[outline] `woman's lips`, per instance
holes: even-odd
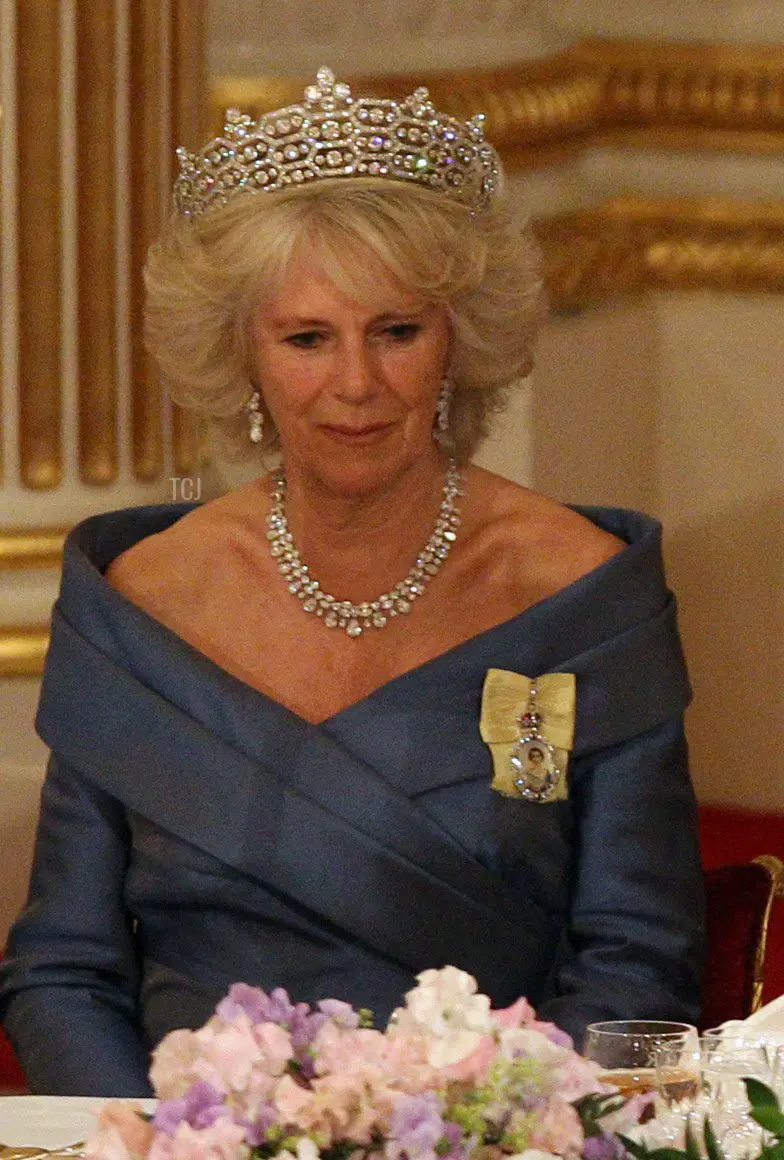
[[[321,424],[321,429],[329,436],[338,440],[352,443],[371,442],[384,436],[391,428],[393,424],[389,423],[380,423],[376,424],[367,424],[361,427],[353,427],[348,425],[326,424]]]

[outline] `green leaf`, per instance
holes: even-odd
[[[628,1153],[636,1158],[636,1160],[648,1160],[651,1154],[650,1149],[644,1144],[636,1142],[621,1134],[617,1134],[617,1138],[623,1145]]]
[[[765,1107],[773,1108],[778,1110],[779,1106],[777,1098],[773,1091],[766,1085],[760,1081],[752,1077],[744,1077],[743,1081],[745,1085],[750,1104],[754,1110]]]
[[[688,1153],[678,1149],[672,1148],[659,1148],[649,1152],[649,1160],[684,1160],[684,1156],[688,1156]],[[700,1155],[698,1150],[697,1155]]]
[[[754,1104],[751,1109],[751,1116],[753,1120],[766,1130],[772,1132],[778,1140],[784,1139],[784,1115],[777,1107],[761,1106]]]
[[[709,1119],[706,1117],[703,1134],[708,1160],[725,1160],[724,1156],[718,1145],[714,1131]]]
[[[688,1160],[702,1160],[700,1149],[690,1123],[687,1122],[685,1134],[685,1150]]]
[[[762,1149],[758,1160],[784,1160],[784,1143],[779,1142],[775,1144]]]
[[[673,1148],[662,1148],[650,1149],[646,1144],[634,1141],[621,1134],[617,1134],[617,1139],[621,1142],[628,1152],[638,1160],[685,1160],[686,1156],[684,1151]]]

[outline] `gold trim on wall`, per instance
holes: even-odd
[[[7,529],[0,530],[0,570],[25,570],[43,568],[60,568],[63,547],[67,532],[65,528],[44,528],[33,530],[27,528]]]
[[[502,68],[348,78],[355,89],[399,98],[424,83],[437,105],[465,118],[482,109],[487,115],[487,133],[510,167],[540,165],[554,146],[580,148],[587,144],[652,145],[667,148],[733,148],[753,152],[784,151],[784,47],[623,40],[588,38],[551,57]],[[210,98],[212,131],[220,131],[226,108],[235,105],[259,114],[301,99],[304,85],[313,78],[223,77],[213,81]]]
[[[601,77],[603,94],[599,122],[612,144],[658,144],[680,142],[683,147],[727,148],[731,141],[736,148],[765,152],[784,149],[784,45],[657,42],[593,38],[580,42],[570,51],[575,63]]]
[[[556,312],[581,308],[618,295],[652,289],[704,289],[784,293],[784,204],[747,203],[707,198],[665,199],[624,197],[612,199],[590,210],[564,213],[536,221],[533,225],[544,254],[546,283],[551,306]]]
[[[0,677],[35,676],[41,673],[49,641],[49,626],[0,628]]]
[[[141,324],[144,300],[143,270],[147,249],[161,226],[164,208],[160,163],[169,146],[169,129],[165,121],[167,102],[163,57],[169,37],[164,18],[162,0],[136,0],[129,25],[130,43],[130,92],[142,99],[132,100],[129,149],[130,159],[130,258],[132,455],[134,475],[143,482],[160,477],[164,460],[163,427],[163,394],[158,373],[145,348]]]
[[[116,480],[118,469],[116,344],[115,150],[116,146],[114,0],[81,0],[76,7],[77,66],[76,77],[77,97],[78,345],[79,478],[91,484],[106,484]]]
[[[188,0],[173,0],[171,13],[172,25],[172,66],[171,71],[172,141],[191,149],[199,148],[208,132],[208,110],[203,96],[207,90],[205,55],[203,51],[206,28],[206,5]],[[201,458],[199,420],[190,412],[173,403],[172,411],[171,435],[173,466],[176,474],[183,475],[193,470]]]
[[[58,487],[62,477],[60,328],[62,316],[60,194],[60,18],[59,5],[26,3],[17,6],[17,46],[16,50],[18,211],[19,410],[19,453],[21,482],[32,490]]]

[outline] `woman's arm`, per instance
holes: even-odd
[[[569,786],[576,819],[577,847],[569,926],[569,951],[557,978],[557,996],[541,1005],[540,1013],[572,1033],[579,1049],[586,1024],[599,1019],[642,1018],[694,1021],[699,1017],[704,930],[703,892],[694,797],[688,775],[686,744],[680,719],[669,721],[620,745],[576,759]]]
[[[0,974],[0,1014],[34,1092],[63,1095],[147,1096],[151,1091],[147,1080],[148,1056],[141,1039],[136,1016],[138,973],[131,920],[123,905],[123,885],[128,855],[128,833],[123,807],[53,755],[44,786],[28,902],[11,932]]]

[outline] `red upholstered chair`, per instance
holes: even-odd
[[[10,1094],[20,1094],[27,1092],[27,1081],[10,1043],[2,1028],[0,1028],[0,1096]]]
[[[12,1045],[0,1026],[0,1095],[15,1094],[27,1092],[27,1083],[26,1078],[16,1057]],[[2,959],[2,952],[0,952],[0,959]]]
[[[704,976],[704,1003],[701,1027],[713,1027],[729,1019],[743,1019],[761,1007],[768,925],[775,897],[784,898],[784,862],[771,855],[760,855],[751,862],[705,870],[707,937],[707,957]]]

